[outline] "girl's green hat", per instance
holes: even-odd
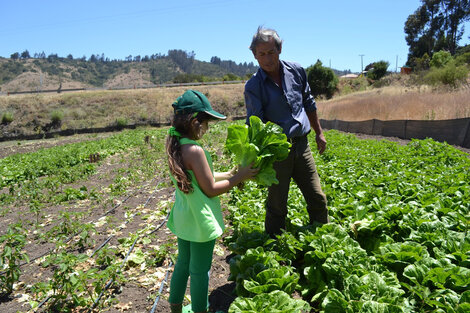
[[[194,90],[188,90],[182,94],[172,105],[173,106],[175,115],[182,114],[196,113],[200,112],[204,112],[216,119],[225,119],[227,117],[213,110],[209,101],[204,94],[198,91]]]

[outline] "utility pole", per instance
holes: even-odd
[[[394,72],[397,72],[398,64],[398,54],[396,57],[396,71]]]
[[[361,57],[361,76],[363,73],[363,58],[364,54],[360,54],[359,56]]]

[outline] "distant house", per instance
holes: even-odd
[[[354,79],[352,78],[357,78],[358,76],[357,74],[349,73],[351,74],[347,74],[339,77],[342,78],[349,78]]]
[[[405,66],[406,67],[401,67],[401,74],[410,74],[412,70],[412,68],[411,67],[407,67]]]

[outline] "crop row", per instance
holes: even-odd
[[[327,131],[328,151],[321,156],[316,155],[317,165],[329,203],[331,223],[324,225],[309,225],[303,197],[295,184],[291,186],[288,205],[289,213],[286,231],[273,240],[264,233],[264,202],[267,193],[252,183],[246,185],[244,190],[234,191],[229,204],[233,234],[225,238],[228,248],[237,255],[230,260],[230,280],[236,282],[237,299],[232,303],[229,312],[454,312],[468,312],[470,308],[470,240],[468,234],[470,219],[470,160],[467,155],[448,145],[429,140],[415,140],[404,146],[388,141],[358,140],[355,136],[342,134],[336,131]]]
[[[230,261],[230,280],[235,282],[237,298],[228,312],[467,312],[470,308],[469,271],[470,241],[468,234],[470,203],[470,160],[467,155],[447,145],[428,140],[414,140],[404,147],[388,141],[361,140],[335,131],[327,131],[328,151],[321,156],[314,153],[324,190],[328,197],[331,223],[326,225],[309,225],[303,197],[294,183],[289,192],[289,214],[286,232],[274,239],[264,233],[264,202],[266,190],[249,181],[242,190],[235,189],[223,199],[230,212],[228,218],[232,231],[225,239],[225,244],[235,255]],[[30,243],[41,244],[46,240],[55,246],[53,252],[37,261],[50,272],[48,282],[34,284],[23,291],[29,294],[31,307],[37,307],[50,296],[49,308],[73,309],[93,306],[111,280],[115,286],[107,291],[110,297],[129,276],[137,275],[144,280],[151,279],[141,268],[158,265],[155,260],[168,258],[173,246],[171,242],[156,249],[149,244],[156,238],[144,236],[152,229],[145,226],[118,238],[118,244],[110,247],[98,248],[94,239],[104,226],[113,233],[111,219],[103,215],[116,209],[116,201],[137,186],[157,175],[166,176],[164,145],[165,129],[125,131],[105,139],[62,146],[0,159],[0,182],[3,189],[0,194],[1,214],[8,217],[17,209],[29,210],[36,220],[13,225],[1,234],[2,262],[2,291],[11,292],[21,273],[19,263],[29,261],[24,249]],[[203,140],[203,145],[209,149],[218,170],[223,171],[234,165],[223,149],[228,123],[216,123]],[[108,185],[97,188],[84,183],[99,171],[111,155],[120,155],[126,164],[113,176]],[[155,206],[163,211],[141,216],[149,223],[163,217],[171,204],[163,202]],[[126,222],[148,210],[136,204],[134,208],[122,207]],[[84,221],[98,206],[102,206],[99,222]],[[74,212],[73,208],[82,203],[88,204],[84,211]],[[47,215],[43,212],[52,207],[64,209]],[[130,248],[135,246],[123,265],[123,259]],[[46,229],[47,219],[56,221]],[[170,186],[160,182],[157,187],[165,188]],[[110,305],[111,297],[101,305]]]
[[[143,205],[137,198],[136,186],[140,194],[153,176],[150,185],[155,184],[155,191],[165,187],[165,181],[157,170],[164,159],[163,146],[164,130],[152,131],[148,129],[122,132],[104,139],[59,146],[26,154],[17,154],[0,160],[3,187],[2,214],[9,219],[16,214],[20,215],[20,222],[9,225],[0,237],[2,252],[0,256],[0,293],[6,295],[15,292],[34,309],[69,311],[85,307],[106,306],[115,301],[112,296],[129,277],[126,273],[136,267],[143,268],[160,266],[166,258],[170,258],[173,249],[172,244],[151,245],[152,241],[157,241],[154,224],[165,216],[168,207],[165,201],[153,206],[153,211],[145,207],[154,197],[154,191]],[[23,267],[37,265],[41,268],[35,274],[44,274],[43,281],[19,285]],[[38,257],[31,258],[26,251],[35,245],[42,246],[53,246]],[[95,186],[90,193],[85,185],[94,174],[94,183],[100,180],[110,183],[99,188]],[[126,224],[140,221],[150,221],[137,229],[135,233],[125,232]],[[29,215],[21,212],[34,206],[38,208],[37,221],[28,220]],[[114,168],[114,173],[101,174],[105,165]],[[124,220],[119,227],[113,226],[121,214]],[[133,207],[122,205],[129,197],[133,202]],[[121,161],[107,160],[114,155],[120,155]],[[153,282],[155,278],[146,278],[147,284]],[[103,235],[110,235],[100,245]],[[109,166],[111,162],[123,163]],[[98,303],[103,294],[105,299]]]

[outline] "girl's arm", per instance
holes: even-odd
[[[250,166],[239,169],[235,174],[231,175],[224,174],[221,180],[215,181],[202,148],[196,145],[182,145],[183,160],[184,164],[188,170],[192,170],[200,187],[205,194],[210,197],[214,197],[227,192],[235,186],[247,179],[254,177],[257,173],[259,169],[254,169]]]
[[[228,179],[231,177],[235,174],[236,174],[237,170],[236,168],[235,168],[230,171],[226,172],[214,172],[214,178],[216,182],[219,181]]]

